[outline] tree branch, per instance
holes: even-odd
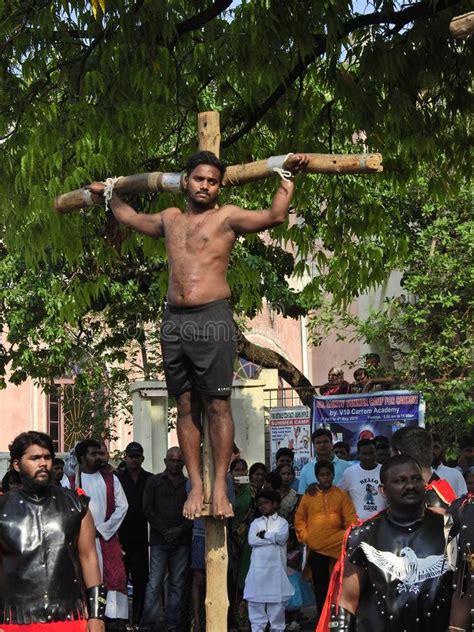
[[[303,404],[313,409],[313,397],[317,394],[316,390],[309,381],[298,368],[276,351],[257,345],[249,341],[238,328],[236,324],[237,338],[237,351],[239,356],[264,368],[270,368],[277,369],[279,376],[283,379],[291,386],[296,389]]]
[[[317,58],[322,56],[326,52],[327,44],[327,37],[318,33],[314,38],[314,49],[297,63],[264,102],[252,110],[251,114],[246,123],[237,131],[221,142],[221,147],[226,148],[239,140],[254,127],[280,98]],[[438,3],[433,7],[432,3],[425,0],[396,12],[375,12],[371,14],[358,15],[344,23],[342,30],[336,41],[340,41],[348,35],[361,28],[382,24],[393,24],[401,28],[413,20],[434,15],[461,2],[463,0],[444,0]]]
[[[202,27],[227,9],[232,4],[232,0],[216,0],[210,7],[191,17],[176,24],[175,29],[176,32],[168,48],[173,48],[176,44],[180,37],[194,30],[196,30]]]

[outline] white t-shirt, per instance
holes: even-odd
[[[442,464],[436,468],[433,468],[434,472],[441,478],[439,479],[445,479],[449,483],[457,497],[459,497],[466,493],[467,493],[467,486],[464,478],[461,472],[455,468],[450,467]]]
[[[364,470],[360,465],[355,465],[345,470],[338,485],[342,489],[348,492],[354,504],[358,517],[363,520],[386,508],[386,502],[379,489],[381,464],[378,464],[373,470]]]

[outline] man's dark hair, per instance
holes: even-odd
[[[249,476],[252,476],[256,471],[261,469],[265,471],[265,473],[268,471],[266,465],[260,462],[255,462],[250,468],[249,472]]]
[[[397,451],[404,455],[410,456],[418,462],[421,467],[431,467],[433,456],[432,450],[433,444],[432,434],[426,429],[416,426],[405,426],[395,432],[392,436],[391,445],[394,451]]]
[[[433,432],[431,433],[433,440],[433,442],[439,443],[442,446],[444,446],[444,443],[440,434],[435,432]]]
[[[275,489],[264,488],[257,493],[255,502],[258,504],[258,499],[263,498],[272,502],[281,503],[281,498],[279,493]]]
[[[36,431],[27,431],[29,432],[24,432],[17,436],[9,446],[11,461],[20,460],[30,445],[37,445],[49,451],[53,459],[55,455],[54,445],[50,436],[44,433]]]
[[[331,461],[325,460],[320,460],[315,463],[314,469],[316,478],[318,478],[318,473],[319,475],[320,470],[325,468],[330,470],[334,476],[335,470],[334,465]]]
[[[410,465],[414,464],[421,469],[420,463],[414,458],[406,454],[398,454],[391,457],[385,461],[381,467],[379,476],[381,484],[385,485],[388,475],[389,471],[394,467],[402,465]]]
[[[273,472],[268,472],[265,476],[264,480],[267,485],[270,485],[271,488],[275,490],[279,490],[281,487],[282,483],[282,479],[279,473]]]
[[[390,442],[388,438],[384,435],[378,435],[373,438],[376,448],[381,448],[390,447]]]
[[[350,456],[350,446],[347,442],[343,441],[338,441],[333,445],[333,449],[336,449],[337,447],[341,447],[345,449]]]
[[[364,368],[359,368],[355,370],[353,374],[354,379],[357,379],[358,376],[364,374],[368,376],[367,370]]]
[[[331,430],[328,428],[317,428],[312,434],[311,439],[313,443],[317,437],[324,436],[328,436],[332,442],[333,439]]]
[[[376,445],[374,439],[364,438],[360,440],[359,440],[357,444],[357,451],[360,451],[361,447],[368,446],[374,446],[375,449]]]
[[[276,460],[277,462],[279,458],[283,456],[287,456],[291,458],[292,462],[294,459],[294,451],[289,448],[285,447],[279,448],[276,454]]]
[[[85,457],[89,448],[95,448],[100,450],[101,444],[97,441],[93,439],[85,439],[77,444],[74,449],[79,465],[81,462],[83,457]]]
[[[366,361],[369,360],[377,360],[379,363],[380,361],[380,356],[378,353],[372,352],[371,353],[367,353],[365,356]]]
[[[191,156],[188,160],[185,167],[186,172],[188,177],[194,169],[200,165],[210,165],[216,167],[220,172],[222,181],[226,168],[224,162],[219,159],[213,152],[207,151],[199,151]]]
[[[241,458],[240,458],[233,460],[230,464],[230,472],[232,472],[237,465],[242,464],[243,464],[246,469],[248,470],[248,466],[247,462],[243,459]]]
[[[474,446],[474,441],[472,436],[470,435],[464,435],[460,437],[459,442],[459,449],[462,450]]]
[[[59,458],[54,458],[52,462],[52,465],[62,465],[64,467],[65,464],[63,459]]]

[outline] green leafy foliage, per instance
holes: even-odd
[[[380,151],[384,155],[385,173],[372,176],[314,176],[299,179],[294,203],[297,219],[272,231],[270,240],[253,237],[240,240],[232,255],[229,277],[238,314],[250,316],[260,309],[264,298],[285,315],[296,316],[319,307],[328,292],[337,306],[345,306],[360,293],[379,284],[394,267],[404,268],[410,254],[413,222],[418,225],[420,212],[407,193],[422,173],[430,200],[446,203],[471,174],[469,135],[472,106],[470,42],[452,40],[447,27],[452,16],[468,11],[468,0],[402,3],[389,0],[362,3],[349,1],[248,0],[231,9],[229,0],[114,1],[93,4],[106,10],[94,12],[84,0],[62,2],[11,0],[0,4],[0,127],[2,167],[0,194],[2,324],[10,339],[3,353],[3,368],[10,362],[16,384],[30,375],[45,383],[93,348],[98,367],[123,365],[126,341],[141,346],[141,335],[157,322],[167,283],[163,242],[127,233],[104,211],[96,208],[63,217],[52,211],[52,198],[95,179],[147,171],[180,171],[196,145],[196,114],[211,109],[221,111],[222,157],[231,165],[294,151],[349,153]],[[267,181],[223,192],[222,199],[250,208],[269,207],[276,183]],[[129,200],[139,210],[157,212],[170,205],[183,205],[180,195],[140,196]],[[457,293],[442,299],[456,303]]]
[[[456,196],[449,197],[449,205],[433,202],[425,180],[420,179],[406,197],[400,200],[400,207],[408,206],[417,211],[412,213],[412,222],[407,231],[408,247],[402,285],[407,294],[387,300],[383,310],[372,312],[367,320],[362,321],[347,312],[339,313],[329,307],[312,320],[313,339],[317,344],[329,329],[336,327],[354,339],[361,339],[390,356],[394,375],[403,383],[423,393],[427,403],[427,421],[452,440],[474,423],[472,395],[474,384],[472,370],[474,342],[473,330],[474,294],[474,274],[472,264],[474,253],[474,219],[472,211],[472,188],[464,186]]]

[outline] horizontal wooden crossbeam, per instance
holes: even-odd
[[[306,171],[311,174],[364,174],[377,173],[383,170],[381,153],[367,154],[343,155],[331,154],[306,154],[311,158]],[[135,193],[184,192],[184,172],[178,173],[152,172],[120,177],[115,186],[117,193],[123,195]],[[275,175],[272,167],[284,165],[285,156],[274,156],[267,159],[245,164],[227,166],[223,181],[223,187],[238,186]],[[88,192],[83,189],[79,189],[59,196],[54,201],[55,210],[60,213],[68,213],[92,205]]]
[[[473,33],[474,33],[474,11],[466,14],[460,15],[456,17],[451,20],[449,28],[452,35],[456,38],[463,38]]]

